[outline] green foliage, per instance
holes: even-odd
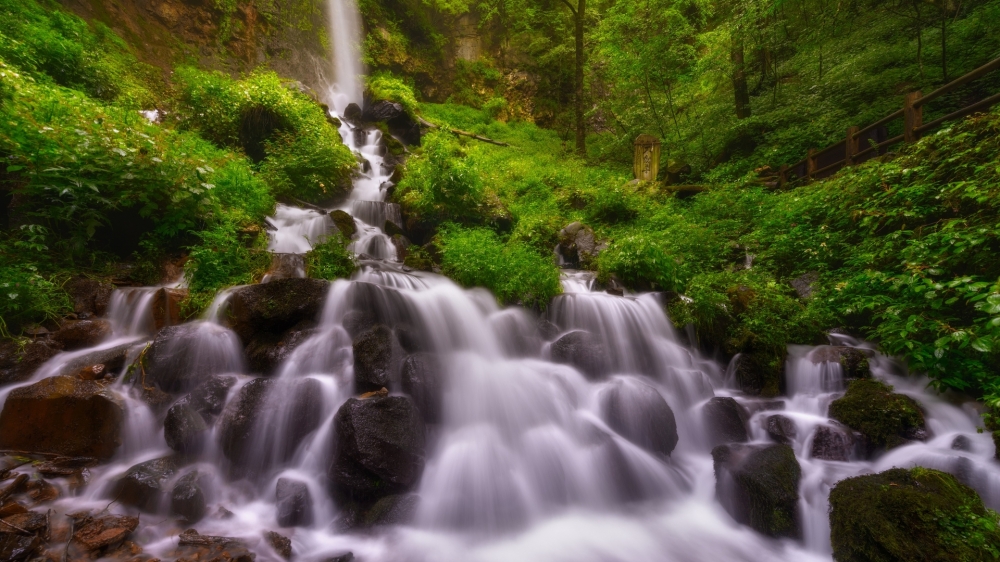
[[[318,104],[282,82],[278,76],[269,72],[256,72],[237,82],[219,72],[207,72],[185,67],[177,70],[175,77],[178,88],[177,111],[181,129],[193,130],[221,147],[241,150],[259,164],[260,170],[276,196],[289,195],[311,202],[320,201],[341,195],[348,189],[350,176],[356,167],[356,161]]]
[[[417,115],[418,105],[412,84],[397,76],[387,71],[378,71],[367,77],[366,82],[366,87],[375,100],[387,100],[400,103],[408,114],[412,116]]]
[[[479,222],[486,213],[487,198],[479,175],[466,159],[464,150],[453,136],[445,132],[433,132],[423,137],[421,149],[407,162],[407,172],[397,188],[396,195],[407,212],[418,217],[422,222],[439,223],[450,220],[469,224]]]
[[[132,108],[154,107],[162,96],[162,86],[158,70],[137,60],[123,41],[104,25],[96,22],[92,27],[78,17],[47,6],[43,7],[34,0],[0,0],[0,20],[5,22],[0,34],[0,58],[38,80],[81,90],[98,99]]]
[[[986,508],[975,491],[961,483],[953,476],[943,472],[918,467],[910,470],[895,468],[878,474],[861,476],[842,480],[830,491],[831,535],[834,558],[844,562],[887,562],[897,560],[952,560],[964,562],[982,562],[996,560],[1000,555],[1000,519],[996,513]]]
[[[517,303],[538,309],[544,309],[552,298],[561,292],[558,271],[551,259],[543,257],[524,244],[516,242],[503,243],[492,231],[484,228],[465,229],[454,225],[444,227],[439,237],[442,259],[442,272],[466,287],[484,287],[490,290],[500,302],[508,304]]]
[[[6,255],[5,248],[0,247],[0,287],[0,336],[8,337],[19,332],[21,328],[33,324],[61,318],[73,310],[68,295],[62,289],[59,280],[41,274],[36,266],[30,264],[10,262],[11,256]]]
[[[309,277],[332,280],[340,278],[347,278],[351,276],[357,267],[354,255],[346,247],[345,241],[339,234],[315,246],[305,256],[307,274]]]
[[[184,266],[190,289],[189,301],[185,307],[188,313],[194,313],[206,307],[218,290],[229,286],[259,282],[272,262],[271,254],[266,251],[267,237],[260,229],[247,230],[227,216],[212,226],[197,233],[200,242],[190,248],[189,259]]]
[[[860,379],[851,382],[845,395],[830,404],[829,413],[831,417],[860,432],[864,435],[868,446],[873,449],[880,448],[890,449],[906,443],[908,433],[924,426],[924,418],[917,404],[909,397],[891,392],[894,388],[874,379]]]

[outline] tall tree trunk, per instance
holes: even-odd
[[[949,17],[947,11],[947,5],[942,2],[941,27],[941,62],[943,79],[943,83],[948,83],[949,81],[947,63],[947,27]]]
[[[731,59],[733,66],[732,78],[735,96],[735,106],[736,114],[738,119],[744,119],[751,116],[750,99],[748,89],[744,59],[744,51],[742,42],[735,40],[731,48]]]
[[[586,6],[586,0],[578,0],[578,4],[575,14],[575,93],[574,97],[576,128],[576,150],[582,156],[586,156],[586,127],[584,117],[584,25]]]

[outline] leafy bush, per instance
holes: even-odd
[[[219,72],[207,72],[183,66],[174,74],[178,89],[177,110],[181,128],[196,131],[219,146],[241,150],[259,165],[275,196],[289,195],[312,203],[344,195],[350,188],[349,180],[357,165],[353,155],[342,142],[336,129],[328,122],[323,110],[317,103],[282,83],[278,76],[270,72],[255,72],[238,82]]]
[[[366,82],[366,87],[373,99],[393,101],[401,104],[409,115],[415,116],[418,110],[418,106],[413,87],[403,79],[387,71],[378,71],[367,77]]]
[[[439,235],[442,260],[442,271],[462,285],[469,287],[484,287],[492,291],[500,302],[506,304],[520,303],[525,306],[544,309],[552,298],[561,292],[558,270],[551,259],[543,257],[524,244],[516,242],[503,243],[490,229],[480,228],[467,229],[448,224]]]
[[[217,291],[230,286],[259,282],[271,264],[272,256],[266,249],[267,237],[259,228],[246,230],[229,217],[224,217],[212,226],[197,233],[200,242],[190,248],[189,258],[185,265],[185,275],[189,282],[190,294],[185,307],[187,313],[192,314],[204,309],[211,301]]]
[[[422,222],[437,223],[452,221],[473,224],[483,221],[487,199],[478,171],[465,159],[466,153],[453,136],[446,132],[437,131],[426,135],[419,150],[407,163],[407,170],[394,195],[400,200],[405,212],[419,218]]]
[[[322,243],[316,245],[305,256],[307,275],[311,277],[331,280],[350,277],[357,267],[354,255],[347,249],[344,238],[339,235],[328,239]]]
[[[23,263],[0,263],[0,328],[0,336],[6,337],[19,332],[21,328],[33,323],[39,323],[60,318],[73,310],[68,295],[62,289],[58,279],[49,278],[41,274],[36,266]],[[9,259],[6,255],[0,259]]]

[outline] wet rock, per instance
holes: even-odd
[[[79,371],[76,376],[82,380],[94,381],[104,379],[107,372],[106,366],[102,364],[87,367]]]
[[[175,451],[183,453],[196,453],[201,450],[205,443],[210,426],[199,412],[189,404],[187,400],[183,400],[170,407],[164,421],[164,436],[168,446]]]
[[[360,123],[362,116],[362,111],[360,106],[356,103],[349,103],[346,107],[342,116],[345,121],[354,124]]]
[[[260,333],[246,346],[246,355],[250,372],[268,375],[274,373],[282,362],[290,355],[293,350],[315,333],[314,323],[310,321],[301,323],[279,335],[268,332]]]
[[[893,393],[892,388],[875,379],[859,379],[851,382],[845,396],[831,403],[829,409],[830,417],[861,433],[864,437],[869,455],[880,449],[887,450],[921,437],[926,438],[923,415],[918,404],[912,399],[904,395]]]
[[[138,345],[134,343],[126,343],[85,353],[67,362],[58,374],[63,375],[76,375],[83,369],[99,364],[104,365],[106,375],[110,377],[116,376],[123,370],[130,349]]]
[[[286,560],[290,560],[292,556],[292,545],[290,539],[274,531],[266,531],[264,534],[264,538],[280,557]]]
[[[207,509],[205,495],[200,484],[200,479],[198,471],[192,471],[178,480],[171,491],[171,500],[170,509],[171,513],[180,517],[186,522],[190,524],[196,523],[204,517]]]
[[[918,467],[909,470],[894,468],[881,473],[842,479],[830,492],[830,519],[833,556],[839,562],[867,562],[873,560],[907,561],[916,560],[986,560],[990,558],[982,548],[983,544],[1000,545],[1000,529],[981,528],[979,541],[967,541],[965,528],[941,525],[941,521],[970,521],[988,516],[986,508],[976,492],[945,472]]]
[[[396,325],[393,330],[396,339],[403,351],[407,353],[417,353],[428,350],[432,347],[428,342],[425,334],[409,325]]]
[[[395,102],[384,100],[366,104],[363,114],[363,120],[371,122],[385,122],[401,116],[405,114],[405,110],[401,104]]]
[[[89,457],[60,457],[35,465],[35,469],[44,476],[54,477],[63,476],[69,476],[73,474],[78,473],[81,469],[91,467],[98,463],[97,459]]]
[[[313,521],[313,503],[308,486],[303,482],[287,478],[278,478],[275,495],[276,501],[276,514],[278,525],[282,527],[310,526]]]
[[[9,561],[14,561],[27,560],[35,555],[42,545],[42,539],[36,535],[26,536],[13,533],[2,533],[0,536],[0,560]]]
[[[616,379],[600,390],[599,399],[601,416],[610,428],[633,443],[651,452],[669,455],[678,443],[677,425],[673,411],[657,390],[651,386],[640,381],[627,379]]]
[[[242,367],[242,358],[235,354],[240,345],[231,332],[213,324],[197,322],[168,327],[159,331],[146,355],[146,383],[154,385],[165,392],[174,393],[190,391],[210,376],[225,373],[238,372]]]
[[[289,381],[257,378],[242,387],[238,395],[225,409],[220,420],[219,433],[222,451],[231,462],[234,473],[238,475],[255,475],[268,467],[269,463],[286,461],[290,458],[306,436],[318,427],[322,413],[322,390],[318,381],[306,378]],[[282,429],[280,433],[275,431],[276,426]]]
[[[821,425],[816,428],[813,438],[811,450],[811,457],[820,459],[846,462],[850,460],[856,445],[856,440],[851,431],[846,428],[828,425]]]
[[[42,503],[53,501],[60,497],[60,489],[44,479],[35,479],[29,481],[27,485],[28,496],[33,501],[36,506]]]
[[[376,317],[369,312],[360,310],[352,310],[343,315],[342,324],[344,328],[352,338],[356,338],[361,334],[378,324]]]
[[[121,544],[139,525],[139,517],[107,515],[102,517],[85,516],[78,520],[74,526],[73,541],[88,551],[92,552],[113,547]]]
[[[323,562],[352,562],[355,558],[353,552],[348,551],[342,554],[324,559]]]
[[[338,209],[330,212],[329,216],[340,234],[346,239],[349,240],[353,238],[357,231],[357,227],[353,217],[347,212]]]
[[[8,516],[3,518],[0,524],[0,533],[5,533],[14,531],[18,532],[25,531],[32,534],[45,534],[48,527],[48,516],[44,513],[28,511],[28,512]]]
[[[819,280],[819,273],[814,271],[804,274],[790,281],[790,284],[801,299],[810,299]]]
[[[743,443],[748,441],[749,432],[747,427],[748,417],[742,406],[734,399],[730,397],[713,397],[703,406],[702,415],[711,445],[717,445],[729,443]]]
[[[797,435],[797,428],[794,422],[786,416],[780,415],[770,415],[764,421],[764,428],[769,437],[776,442],[784,444],[791,444]]]
[[[324,280],[301,278],[278,279],[270,283],[247,286],[234,291],[229,301],[229,320],[232,328],[243,341],[248,343],[260,332],[282,333],[303,321],[315,321],[324,303],[330,284]]]
[[[599,378],[607,374],[610,367],[610,361],[604,345],[594,336],[588,332],[577,330],[565,334],[551,344],[550,350],[553,361],[570,365],[576,368],[591,380]]]
[[[396,374],[398,367],[398,345],[391,329],[384,325],[380,324],[367,330],[354,339],[353,346],[355,386],[355,391],[359,393],[377,390],[383,387],[389,387]]]
[[[210,418],[218,415],[223,411],[229,391],[237,382],[237,377],[230,375],[212,375],[199,385],[187,395],[186,400],[189,405],[202,415]]]
[[[967,436],[963,435],[957,435],[953,440],[951,444],[951,449],[961,451],[969,452],[973,449],[971,440]]]
[[[782,400],[763,400],[756,399],[752,400],[743,400],[739,403],[746,409],[748,416],[752,416],[759,412],[768,411],[784,411],[786,408],[786,403]]]
[[[374,499],[407,491],[418,482],[424,466],[425,429],[419,411],[408,397],[393,396],[363,400],[349,399],[337,412],[334,419],[336,446],[328,474],[336,495],[342,498]]]
[[[812,363],[817,364],[827,362],[841,364],[844,379],[866,379],[872,376],[869,363],[870,351],[857,348],[840,346],[821,346],[811,352],[808,357]]]
[[[797,506],[799,498],[798,489],[801,473],[801,469],[791,447],[783,444],[763,445],[730,444],[715,447],[712,452],[716,481],[716,493],[723,505],[734,519],[766,535],[774,537],[799,537]]]
[[[112,328],[109,321],[101,319],[89,319],[85,320],[71,320],[63,322],[58,330],[51,335],[52,339],[62,346],[65,351],[72,351],[95,346],[112,334]]]
[[[62,348],[59,343],[47,339],[30,341],[22,348],[19,343],[13,340],[0,340],[0,386],[21,382],[28,380],[41,365],[60,352]]]
[[[161,288],[154,295],[151,305],[154,327],[157,331],[165,327],[180,324],[184,319],[181,310],[181,304],[187,297],[188,293],[188,289],[166,288]]]
[[[21,503],[14,501],[9,501],[0,506],[0,518],[10,517],[9,516],[28,512],[27,508]]]
[[[540,318],[537,323],[537,329],[539,337],[546,341],[551,341],[557,338],[561,331],[561,329],[553,323],[543,318]]]
[[[144,462],[131,467],[117,480],[110,494],[110,499],[115,499],[121,504],[135,507],[143,511],[152,512],[156,511],[165,495],[166,491],[164,487],[166,483],[177,471],[177,466],[175,460],[168,457]]]
[[[994,458],[1000,461],[1000,430],[992,432],[992,435],[995,447],[995,451]]]
[[[114,285],[85,277],[76,277],[67,282],[64,287],[73,302],[74,312],[81,318],[87,315],[104,316],[110,301],[111,296],[114,290]]]
[[[579,222],[572,222],[558,232],[559,242],[556,249],[567,263],[576,267],[589,265],[606,246],[603,242],[599,243],[595,238],[593,229]]]
[[[409,356],[404,360],[401,374],[402,390],[412,398],[415,404],[422,414],[425,422],[432,424],[440,423],[443,411],[444,377],[444,372],[437,356],[430,353],[417,353]]]
[[[413,521],[419,502],[419,496],[411,493],[386,496],[380,499],[370,508],[365,512],[363,522],[364,527],[369,528],[384,526],[407,524]]]
[[[10,393],[0,413],[0,449],[53,454],[76,457],[83,456],[105,459],[110,458],[121,444],[121,430],[124,417],[124,408],[119,398],[99,382],[81,380],[67,375],[48,378],[26,387],[17,388]]]
[[[784,392],[785,384],[784,370],[785,360],[785,354],[776,354],[761,352],[746,352],[739,355],[736,359],[735,374],[740,390],[749,395],[755,396],[772,397],[780,395]]]

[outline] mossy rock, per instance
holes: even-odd
[[[331,212],[330,217],[337,229],[346,240],[350,240],[358,230],[352,216],[346,212],[338,209]]]
[[[1000,522],[996,513],[986,509],[976,491],[958,482],[951,474],[918,467],[910,470],[896,468],[877,474],[860,476],[841,480],[830,493],[831,519],[831,537],[834,559],[840,562],[966,561],[993,561],[1000,552]]]
[[[1000,461],[1000,430],[992,432],[992,435],[995,446],[995,458]]]
[[[712,452],[713,462],[716,479],[716,493],[724,507],[736,521],[748,525],[763,534],[774,537],[796,537],[800,536],[798,508],[799,495],[798,490],[801,474],[801,468],[791,446],[782,444],[759,445],[729,444],[715,447]]]
[[[749,352],[741,354],[737,361],[735,373],[737,381],[741,390],[748,395],[767,397],[774,397],[783,394],[785,387],[784,367],[787,353],[759,352]]]
[[[906,396],[892,392],[893,388],[875,379],[859,379],[851,382],[845,396],[831,403],[829,409],[830,417],[861,433],[865,438],[869,454],[879,449],[891,449],[912,440],[924,437],[925,420],[919,406],[914,400]]]

